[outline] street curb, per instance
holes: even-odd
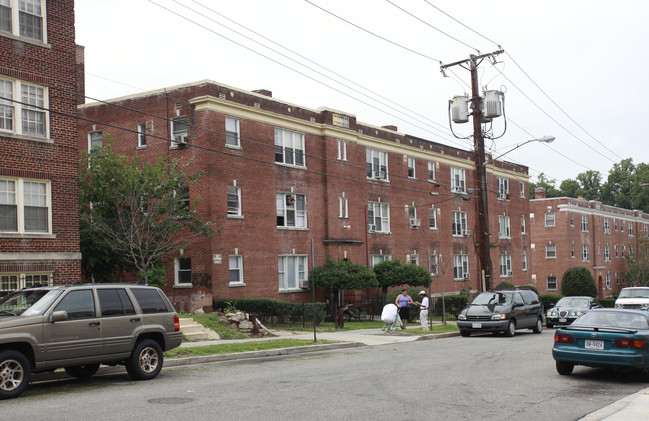
[[[446,332],[448,333],[429,334],[416,339],[416,341],[427,340],[432,340],[446,338],[460,336],[460,332]]]

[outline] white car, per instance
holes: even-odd
[[[649,310],[649,287],[628,287],[622,289],[615,303],[615,308]]]

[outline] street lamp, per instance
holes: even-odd
[[[496,157],[491,159],[487,162],[484,164],[486,165],[491,163],[495,161],[518,148],[532,142],[551,143],[555,140],[555,136],[542,136],[544,137],[528,140],[515,146],[515,147]]]

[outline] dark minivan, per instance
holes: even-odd
[[[459,313],[457,324],[460,330],[461,335],[467,337],[473,332],[483,332],[502,333],[509,338],[515,334],[516,329],[530,328],[535,333],[541,333],[543,326],[543,308],[537,295],[534,291],[525,289],[490,291],[481,293],[466,307]]]

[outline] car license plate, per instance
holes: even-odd
[[[476,329],[480,329],[482,326],[482,324],[480,323],[472,323],[472,328]]]
[[[604,348],[604,342],[600,340],[585,340],[585,348],[588,349],[599,349],[603,350]]]
[[[567,321],[567,319],[565,318],[560,318],[559,321],[561,323],[566,323]]]

